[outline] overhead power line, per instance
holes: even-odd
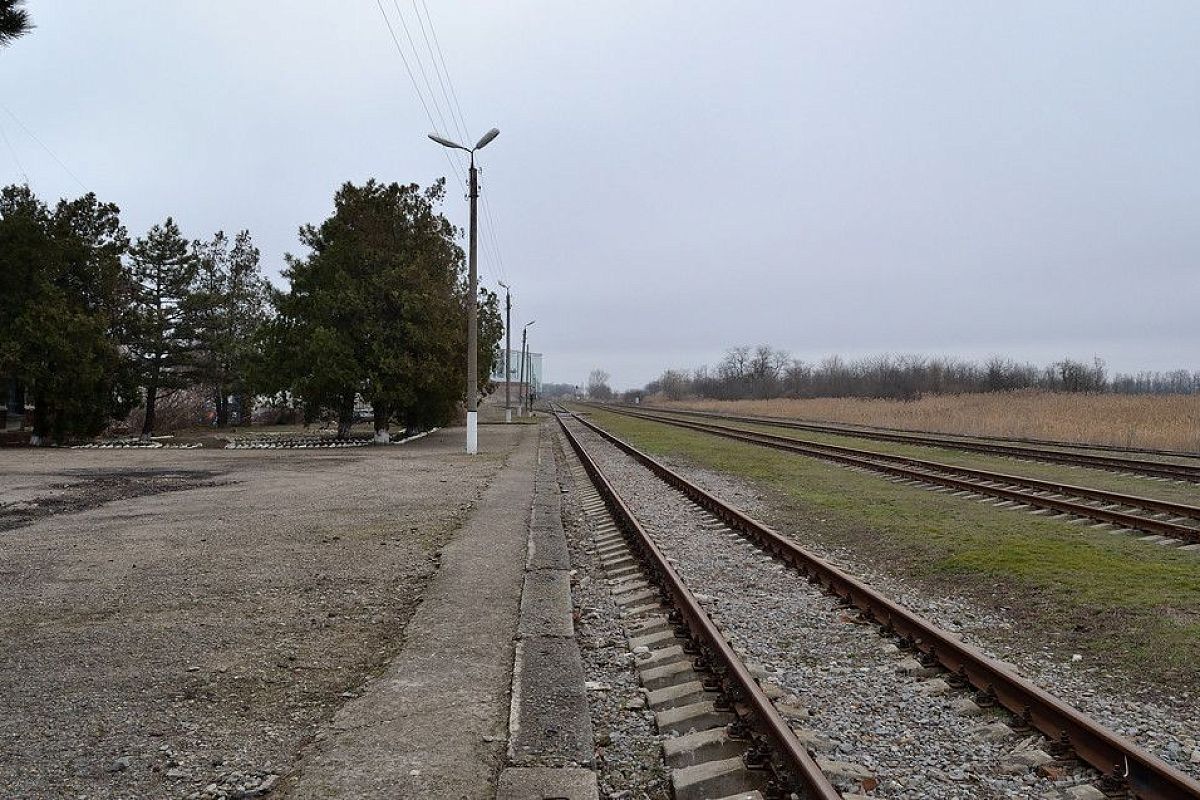
[[[421,27],[428,55],[441,89],[444,103],[452,118],[459,127],[464,139],[469,142],[468,127],[437,33],[436,27],[425,0],[411,0],[413,11]],[[496,223],[490,208],[488,193],[485,186],[481,190],[484,212],[481,221],[483,250],[501,281],[509,282]]]
[[[449,86],[455,109],[465,131],[469,131],[470,127],[465,120],[450,73],[446,65],[443,51],[431,16],[425,1],[421,0],[433,39],[437,50],[443,73]],[[415,6],[416,0],[413,0]]]
[[[450,130],[442,111],[436,94],[428,77],[422,58],[399,5],[399,0],[393,0],[396,14],[405,33],[426,88],[428,92],[435,111],[441,123],[440,131],[450,134]],[[450,117],[453,121],[453,113]]]
[[[498,269],[503,280],[507,283],[508,279],[505,263],[504,262],[497,230],[491,211],[487,193],[481,191],[481,196],[483,200],[484,218],[486,223],[485,228],[492,244]]]
[[[425,99],[390,19],[383,5],[382,0],[376,0],[377,5],[384,20],[392,40],[404,66],[405,70],[432,129],[436,131],[440,130],[434,120],[433,116]],[[443,151],[449,165],[461,184],[465,185],[465,180],[457,164],[450,156],[449,151]]]
[[[35,142],[74,180],[85,193],[90,191],[80,178],[40,139],[5,105],[0,104],[0,109],[1,107],[10,118]]]
[[[394,45],[431,128],[440,135],[449,135],[451,126],[465,144],[470,144],[469,130],[438,38],[435,25],[424,0],[418,7],[417,0],[412,0],[412,6],[425,46],[424,58],[398,1],[393,0],[394,12],[409,46],[407,51],[382,0],[376,0]],[[480,243],[483,257],[481,265],[495,280],[508,281],[495,223],[486,194],[482,192],[484,212],[480,221]],[[443,150],[447,161],[461,185],[466,189],[466,179],[448,150]],[[428,58],[441,93],[441,103],[424,61]]]
[[[29,178],[19,157],[16,150],[9,139],[3,126],[0,124],[0,135],[11,155],[19,173],[22,177],[24,183],[27,187],[30,183]]]
[[[428,54],[440,87],[447,110],[464,142],[470,139],[465,124],[461,124],[459,118],[455,116],[454,109],[444,81],[438,58],[435,54],[426,29],[426,25],[416,1],[412,0],[413,11],[421,30]],[[429,26],[432,30],[432,21],[430,17]]]

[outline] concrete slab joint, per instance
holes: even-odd
[[[405,646],[364,694],[346,703],[306,754],[303,769],[289,787],[288,798],[314,800],[334,797],[399,800],[438,797],[489,800],[497,791],[497,773],[505,758],[502,746],[511,677],[510,649],[518,628],[524,559],[528,542],[529,501],[534,488],[531,473],[536,463],[537,439],[532,431],[524,434],[455,537],[442,549],[439,568],[428,584],[423,601],[405,628]]]
[[[541,428],[532,505],[529,516],[528,542],[513,671],[508,757],[509,765],[500,776],[497,798],[502,800],[551,797],[572,800],[593,800],[599,796],[595,773],[589,768],[594,759],[593,736],[586,693],[584,673],[574,629],[572,613],[570,557],[562,525],[561,495],[551,432],[545,427]]]

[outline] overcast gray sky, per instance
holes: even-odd
[[[483,249],[482,279],[512,282],[517,327],[534,317],[533,348],[545,352],[546,380],[582,383],[593,366],[608,369],[616,387],[639,386],[666,368],[714,364],[731,345],[771,343],[804,358],[896,352],[1030,359],[1102,356],[1117,370],[1200,366],[1200,2],[661,2],[426,2],[472,137],[495,125],[503,134],[480,157],[501,259]],[[37,30],[0,53],[0,101],[90,189],[118,204],[133,235],[171,214],[192,238],[249,227],[274,274],[297,244],[296,227],[325,218],[340,182],[370,178],[425,183],[450,171],[386,28],[375,0],[165,2],[28,0]],[[28,180],[48,199],[82,193],[79,184],[0,108],[0,182]],[[410,27],[439,102],[443,102],[410,0],[383,0],[396,26],[396,1]],[[462,189],[451,192],[446,213],[466,226]]]

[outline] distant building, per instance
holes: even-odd
[[[528,353],[527,371],[531,366],[530,380],[532,384],[534,396],[540,395],[542,384],[542,353]],[[509,351],[511,390],[514,396],[519,389],[523,390],[523,384],[521,380],[521,352],[517,350]],[[506,378],[504,372],[505,362],[504,355],[505,351],[502,347],[499,352],[499,356],[490,379],[495,385],[495,390],[498,395],[503,396]]]

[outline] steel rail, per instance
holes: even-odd
[[[582,417],[572,414],[573,418],[638,461],[663,480],[771,554],[860,610],[861,614],[896,635],[951,673],[951,680],[975,687],[979,701],[999,703],[1024,724],[1036,729],[1060,747],[1098,770],[1112,788],[1127,787],[1144,800],[1200,800],[1200,783],[1083,714],[930,621],[895,602],[786,537],[717,498],[643,452]]]
[[[744,701],[752,710],[759,729],[768,738],[784,761],[786,770],[801,782],[808,798],[815,800],[840,800],[840,795],[776,709],[743,662],[722,635],[686,585],[613,487],[603,472],[559,415],[560,426],[619,526],[642,554],[650,570],[668,594],[694,639],[702,643],[723,668],[723,674],[736,688],[739,701]]]
[[[613,413],[707,433],[749,443],[834,461],[861,468],[1003,499],[1170,537],[1193,543],[1200,543],[1200,527],[1040,495],[1032,492],[1053,492],[1200,521],[1200,507],[1056,482],[982,470],[840,446],[794,439],[761,432],[678,419],[620,408],[606,407]],[[990,484],[1005,483],[1033,490],[1029,492]]]
[[[830,424],[795,421],[769,417],[721,414],[703,411],[673,409],[663,412],[775,426],[828,434],[987,453],[1048,462],[1090,467],[1110,471],[1118,471],[1191,482],[1200,483],[1200,466],[1124,457],[1070,452],[1023,444],[964,440],[948,436],[894,431],[857,429]],[[599,404],[604,408],[616,409],[612,404]],[[1193,458],[1189,454],[1181,453],[1178,457]]]
[[[920,429],[897,428],[863,423],[842,423],[803,418],[785,418],[770,416],[725,414],[720,412],[691,409],[670,408],[665,411],[723,418],[740,418],[772,424],[781,423],[788,424],[795,423],[826,427],[832,430],[843,430],[849,434],[856,432],[877,432],[940,437],[955,441],[987,441],[1010,444],[1030,445],[1075,450],[1153,455],[1192,460],[1200,460],[1200,451],[1128,446],[1025,437],[1005,436],[986,434],[959,434]]]
[[[1192,460],[1200,460],[1200,451],[1115,445],[1090,442],[1075,442],[1051,439],[985,434],[959,434],[920,429],[907,429],[857,423],[836,423],[804,418],[791,419],[764,416],[759,418],[765,420],[792,422],[843,428],[848,431],[863,430],[879,432],[936,436],[956,441],[983,441],[1075,450],[1161,456]],[[710,413],[718,416],[720,412],[708,412],[696,411],[693,413]]]
[[[1200,507],[1138,495],[1133,495],[1081,486],[1067,483],[955,465],[923,459],[781,436],[763,432],[706,423],[689,423],[718,431],[729,431],[841,453],[857,455],[910,465],[942,472],[954,473],[981,480],[1005,482],[1038,490],[1069,494],[1109,503],[1116,503],[1149,511],[1200,520]],[[628,414],[647,419],[671,419],[670,412],[635,410],[616,407],[607,407],[611,412]]]

